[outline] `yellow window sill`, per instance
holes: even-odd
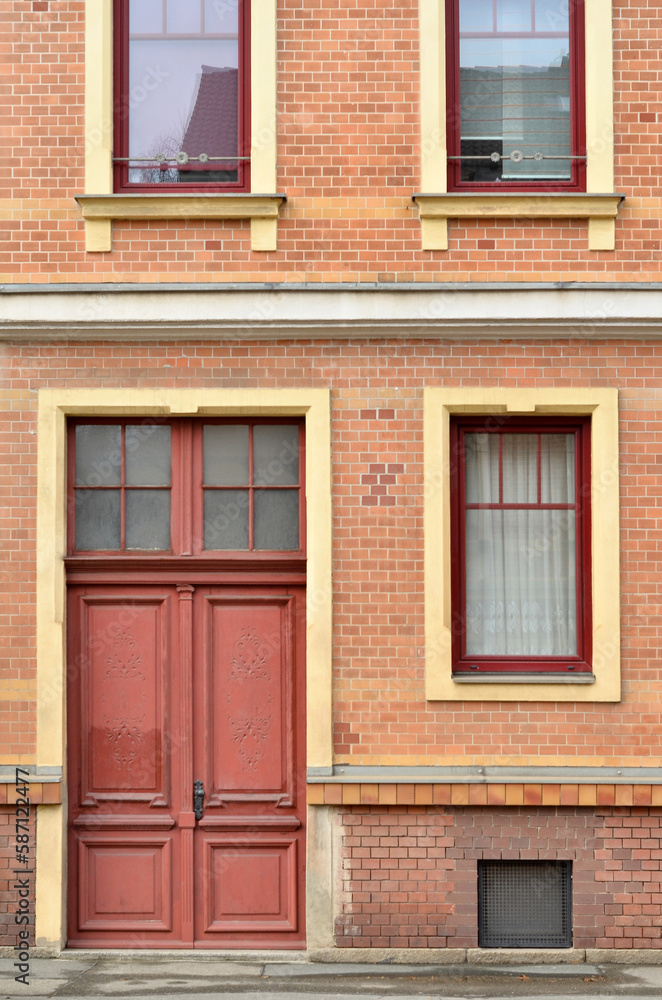
[[[286,201],[285,194],[214,194],[200,195],[196,193],[176,194],[149,194],[85,194],[76,196],[76,200],[81,208],[86,229],[86,251],[91,252],[107,252],[112,250],[112,220],[117,219],[127,220],[206,219],[251,219],[251,249],[255,251],[277,250],[277,222],[280,205]]]
[[[585,193],[554,193],[544,194],[520,192],[514,193],[469,192],[433,194],[415,193],[412,197],[418,207],[422,226],[422,249],[427,250],[448,250],[447,219],[452,218],[583,218],[589,221],[588,240],[589,250],[613,250],[615,246],[615,218],[620,204],[625,196],[618,193],[593,194]]]

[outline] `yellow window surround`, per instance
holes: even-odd
[[[420,0],[419,9],[421,63],[421,183],[421,192],[413,196],[419,208],[422,231],[422,249],[427,250],[448,250],[447,218],[500,218],[507,217],[584,218],[588,220],[588,245],[590,250],[615,250],[615,219],[623,194],[614,193],[614,138],[612,28],[612,0],[584,0],[585,22],[585,80],[587,167],[587,192],[550,194],[480,192],[461,194],[447,192],[445,16],[445,0]]]
[[[430,700],[460,701],[615,702],[620,701],[619,489],[618,462],[618,391],[614,388],[580,388],[538,389],[425,387],[424,396],[425,491],[424,495],[426,696]],[[562,681],[552,682],[523,676],[464,683],[452,677],[451,630],[450,418],[452,414],[500,414],[537,416],[569,414],[591,415],[591,524],[593,655],[594,683],[578,685]]]
[[[307,767],[329,769],[332,763],[332,542],[330,390],[314,389],[253,389],[193,390],[161,389],[43,389],[39,391],[37,532],[38,544],[37,625],[37,767],[65,768],[66,736],[65,572],[63,554],[66,550],[66,429],[68,416],[200,417],[235,416],[304,416],[307,447],[306,479],[308,556],[307,561],[306,655],[307,727]],[[37,830],[37,879],[40,886],[36,909],[36,935],[41,946],[59,946],[66,937],[62,890],[65,879],[66,807],[52,804],[40,808]]]
[[[113,33],[112,0],[85,0],[85,194],[77,197],[85,223],[87,252],[106,252],[112,250],[112,223],[114,219],[251,219],[251,249],[255,251],[277,250],[278,211],[286,196],[276,193],[276,0],[252,0],[251,11],[251,194],[113,194]]]

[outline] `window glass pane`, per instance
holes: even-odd
[[[254,483],[260,485],[283,485],[298,484],[299,475],[298,460],[298,440],[299,430],[297,425],[256,425],[253,432],[253,469]]]
[[[574,465],[575,451],[574,435],[561,434],[541,435],[541,499],[543,503],[575,503],[575,469]]]
[[[120,485],[121,481],[121,427],[116,425],[77,425],[76,430],[76,484],[93,486]]]
[[[127,426],[125,430],[125,443],[126,455],[125,459],[126,481],[127,485],[170,485],[170,426],[142,425],[140,426]]]
[[[209,34],[215,33],[226,34],[238,33],[238,17],[241,0],[205,0],[204,6],[205,26],[205,32]]]
[[[222,182],[236,180],[238,148],[238,38],[214,39],[201,37],[195,38],[162,37],[151,39],[131,38],[129,46],[129,157],[145,161],[131,163],[129,178],[134,183]],[[197,158],[204,153],[209,159],[204,163]],[[189,161],[175,158],[183,152]],[[199,11],[199,4],[191,3],[190,7]]]
[[[535,31],[540,32],[569,32],[569,5],[568,0],[535,0]]]
[[[117,550],[121,549],[120,490],[77,490],[75,494],[75,549],[80,550]]]
[[[203,475],[205,484],[219,486],[248,484],[249,429],[247,425],[205,425],[203,429]]]
[[[249,499],[247,490],[205,490],[204,495],[204,513],[203,538],[204,548],[208,550],[247,550],[249,541]]]
[[[494,9],[493,0],[460,0],[459,7],[459,16],[460,32],[477,31],[492,31],[494,20]]]
[[[262,550],[299,550],[299,515],[298,490],[257,490],[254,495],[254,548]]]
[[[160,34],[163,30],[163,0],[133,0],[129,5],[129,30],[132,35],[149,35]]]
[[[569,37],[546,38],[536,37],[523,38],[501,37],[460,39],[460,104],[462,156],[488,156],[495,152],[509,157],[514,152],[517,157],[496,164],[479,160],[463,162],[463,179],[481,181],[518,179],[566,179],[570,177],[570,159],[541,159],[540,156],[568,157],[571,151],[570,134],[570,100]]]
[[[464,435],[466,491],[466,503],[486,503],[499,501],[499,440],[498,435],[490,434],[470,433]]]
[[[168,550],[170,546],[170,492],[158,490],[126,490],[125,498],[126,549]]]
[[[531,0],[497,0],[497,31],[527,32],[532,30],[531,15]]]
[[[129,27],[131,33],[161,33],[163,29],[163,15],[164,9],[163,0],[133,0],[129,7]]]
[[[199,0],[167,0],[167,10],[166,23],[168,33],[199,33],[201,29],[201,9]]]
[[[466,655],[499,655],[510,656],[539,655],[575,655],[577,650],[576,602],[575,511],[511,510],[467,510],[466,515]]]
[[[502,436],[503,486],[503,503],[537,503],[538,497],[537,463],[538,445],[538,435],[532,434],[507,434]]]

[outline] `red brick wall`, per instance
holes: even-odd
[[[12,83],[12,132],[0,183],[0,197],[14,200],[1,228],[0,281],[327,280],[488,280],[498,274],[509,280],[659,280],[661,183],[658,159],[660,137],[659,96],[652,89],[661,76],[662,20],[657,0],[614,0],[616,189],[628,196],[617,223],[616,252],[588,252],[586,222],[545,220],[454,221],[449,226],[450,252],[423,252],[420,248],[420,227],[410,195],[420,189],[418,0],[366,0],[361,4],[339,4],[334,0],[278,0],[278,190],[288,193],[276,252],[251,253],[248,222],[116,222],[114,250],[108,254],[85,253],[83,227],[73,195],[83,192],[84,86],[83,0],[1,0],[3,64]]]
[[[0,947],[8,946],[13,947],[19,942],[18,932],[27,928],[30,932],[29,944],[34,945],[35,891],[35,877],[33,873],[17,875],[14,871],[23,868],[17,864],[16,851],[16,819],[14,806],[4,807],[0,806]],[[15,918],[18,911],[19,895],[15,884],[17,879],[29,879],[29,920],[28,924],[17,924]],[[36,842],[36,810],[33,806],[30,810],[29,829],[29,868],[34,869]]]
[[[505,809],[374,807],[338,810],[337,821],[342,829],[342,890],[336,922],[337,947],[477,947],[477,860],[573,860],[573,946],[577,948],[661,948],[662,852],[662,809],[527,809]]]
[[[221,344],[105,344],[8,346],[4,357],[12,394],[5,430],[10,466],[4,489],[10,500],[2,527],[11,598],[0,606],[0,631],[7,637],[10,654],[5,678],[21,696],[1,706],[0,726],[6,754],[34,752],[35,708],[28,700],[34,679],[36,391],[39,387],[262,387],[331,386],[333,394],[334,582],[334,655],[336,747],[339,762],[432,764],[439,763],[651,765],[650,751],[662,731],[662,616],[658,599],[661,521],[658,480],[662,439],[658,392],[662,381],[662,343],[630,344],[615,341],[486,343],[392,342],[353,342]],[[531,703],[485,704],[425,702],[424,695],[423,466],[422,385],[619,386],[621,394],[622,640],[623,701],[617,704]],[[403,471],[376,472],[382,466]]]

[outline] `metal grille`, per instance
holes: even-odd
[[[479,947],[572,947],[571,897],[571,861],[478,861],[478,899]]]

